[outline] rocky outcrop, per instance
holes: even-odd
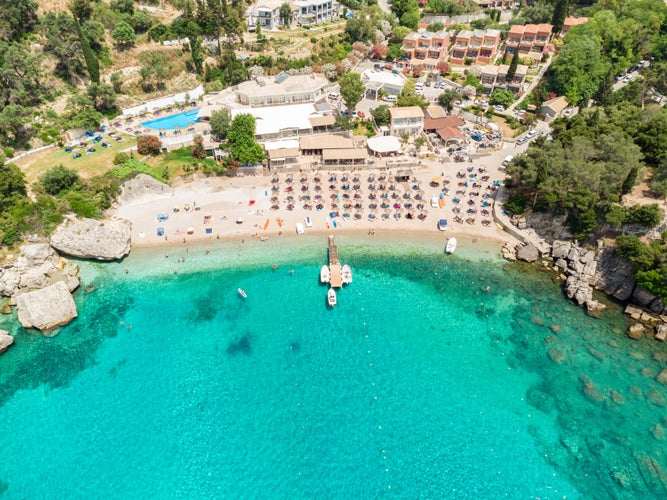
[[[24,293],[16,298],[18,318],[19,322],[26,328],[36,328],[43,332],[68,323],[78,315],[75,303],[66,284],[62,281],[41,289]]]
[[[539,251],[537,247],[531,244],[528,244],[518,247],[516,254],[517,259],[522,260],[528,262],[532,262],[536,261],[539,257]]]
[[[101,220],[68,218],[60,225],[51,237],[50,244],[58,251],[68,255],[88,259],[110,261],[122,258],[129,253],[131,246],[131,223],[125,219]]]
[[[13,343],[14,339],[9,333],[8,331],[4,330],[0,330],[0,354],[4,353]]]
[[[581,248],[575,243],[559,240],[555,240],[552,246],[551,254],[555,261],[555,265],[567,276],[564,287],[567,297],[574,300],[580,305],[586,307],[588,313],[592,315],[599,315],[607,306],[593,299],[593,288],[592,284],[597,268],[594,251]]]
[[[21,246],[18,258],[14,261],[0,267],[0,295],[7,296],[14,296],[31,290],[45,287],[60,279],[64,279],[70,291],[75,290],[79,285],[78,266],[61,258],[49,244],[42,243]]]
[[[147,196],[154,197],[156,195],[173,196],[174,192],[173,188],[166,184],[160,182],[148,175],[144,174],[138,174],[137,176],[124,182],[121,187],[121,191],[118,199],[118,203],[125,204],[138,201]]]
[[[636,283],[632,277],[633,273],[632,265],[625,259],[618,256],[613,247],[608,247],[600,249],[597,270],[593,282],[594,286],[605,293],[623,301],[629,300],[633,293]]]

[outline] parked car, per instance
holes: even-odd
[[[492,107],[497,111],[502,112],[506,111],[505,110],[505,107],[502,105],[497,104]]]
[[[521,145],[529,141],[528,137],[524,136],[517,140],[517,145]]]

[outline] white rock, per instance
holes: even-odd
[[[51,245],[60,252],[77,257],[108,261],[122,258],[129,253],[131,246],[131,223],[123,219],[101,220],[69,218],[62,223],[51,237]]]
[[[16,300],[18,319],[22,326],[29,328],[33,327],[42,331],[46,331],[58,326],[65,325],[78,315],[76,306],[65,282],[58,282],[45,288],[19,295]]]
[[[14,339],[9,333],[8,331],[4,330],[0,330],[0,354],[4,353],[13,343]]]

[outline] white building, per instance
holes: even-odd
[[[402,73],[395,73],[384,70],[379,70],[367,69],[362,73],[361,78],[363,84],[365,88],[366,96],[373,99],[378,99],[381,90],[390,95],[396,95],[400,94],[407,79]]]
[[[246,10],[246,18],[249,29],[254,29],[256,25],[260,25],[262,30],[277,30],[279,26],[283,26],[283,21],[280,17],[280,7],[285,3],[289,4],[292,12],[290,20],[290,24],[298,23],[300,25],[313,25],[321,23],[336,17],[337,14],[338,4],[330,0],[297,0],[293,1],[283,0],[259,0],[258,2]]]
[[[294,75],[290,76],[285,73],[281,73],[275,77],[258,77],[253,80],[243,82],[234,87],[238,103],[255,107],[275,106],[291,104],[310,103],[323,99],[330,84],[326,78],[316,74],[304,75]]]
[[[297,20],[300,25],[307,25],[318,24],[329,20],[335,17],[337,13],[338,4],[332,0],[296,0],[290,3],[298,7]]]

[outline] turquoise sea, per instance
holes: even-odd
[[[461,248],[454,256],[444,256],[442,246],[391,244],[379,238],[337,236],[341,261],[352,266],[355,282],[338,293],[338,305],[332,310],[326,308],[326,289],[317,282],[326,254],[326,236],[212,244],[208,254],[200,247],[135,252],[121,263],[81,263],[83,284],[76,296],[80,317],[51,338],[15,327],[10,316],[0,319],[16,336],[16,343],[0,360],[0,497],[9,499],[56,498],[517,498],[666,498],[667,478],[665,388],[652,378],[666,364],[650,350],[663,347],[649,341],[634,342],[623,335],[627,324],[617,308],[595,320],[565,299],[549,274],[506,263],[478,248]],[[238,286],[248,293],[245,301],[237,293]]]

